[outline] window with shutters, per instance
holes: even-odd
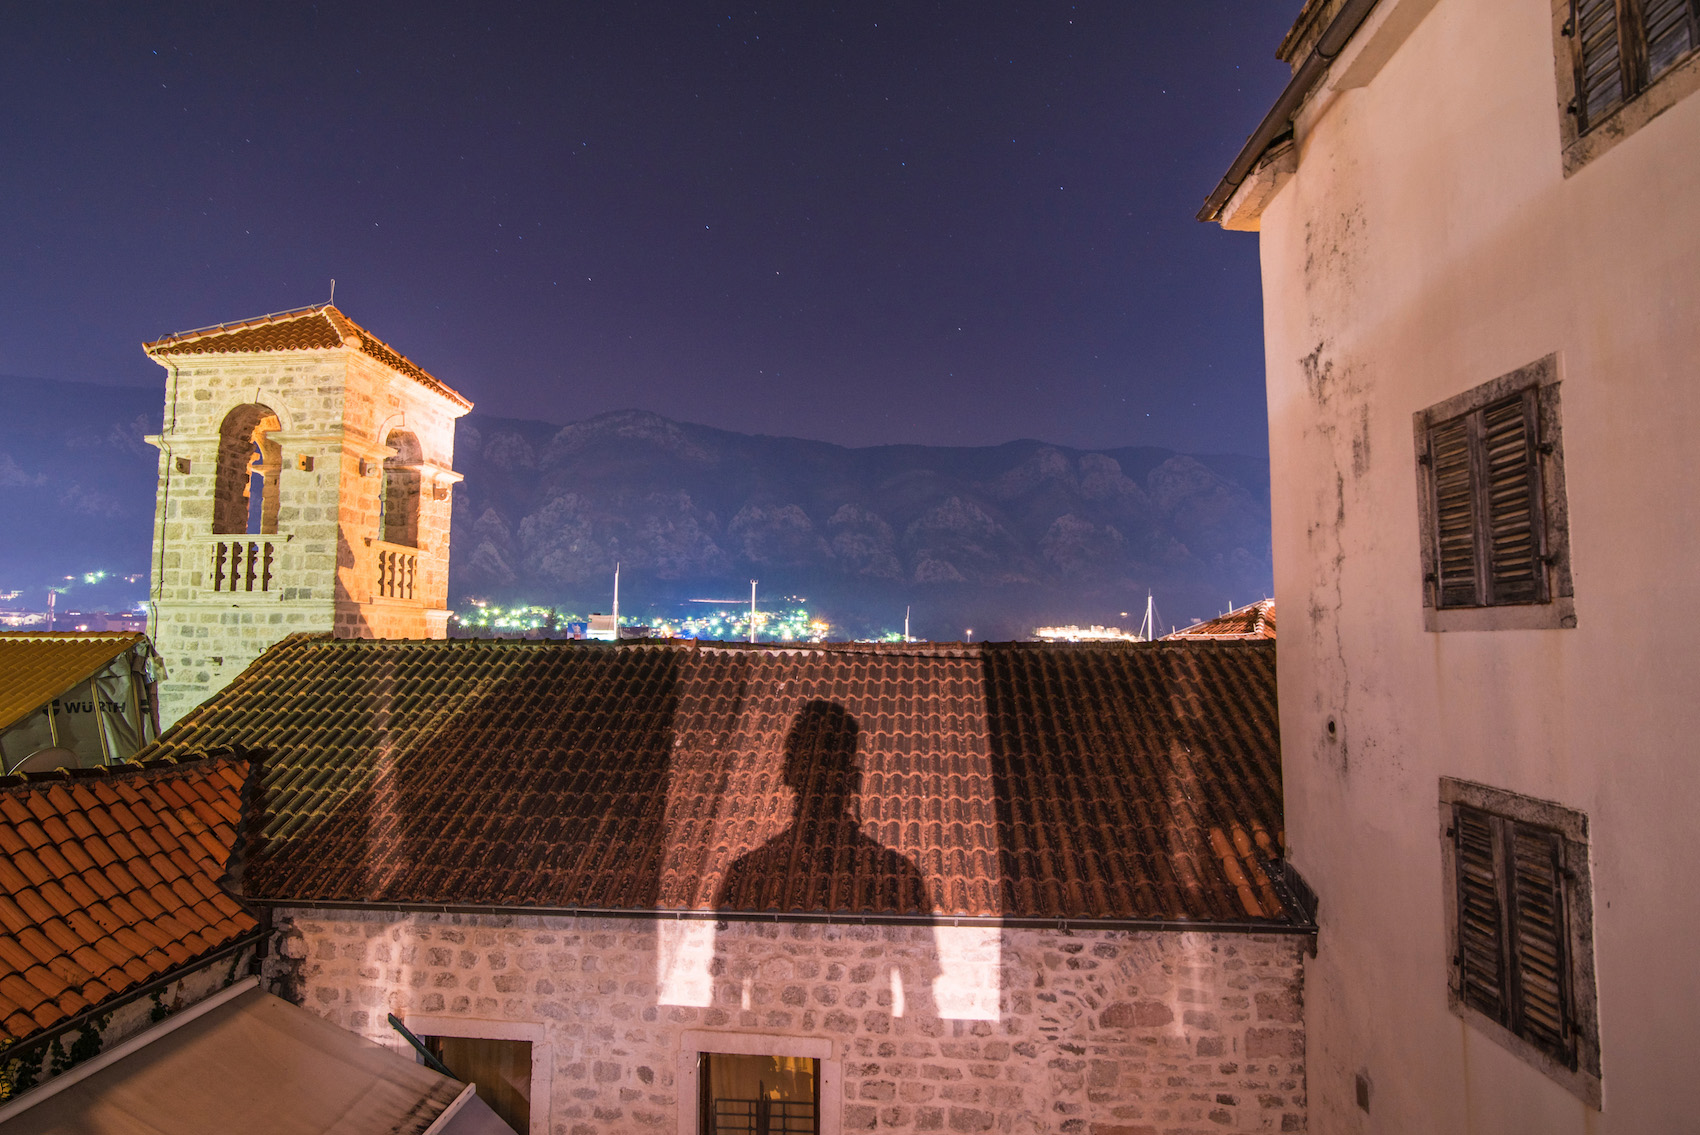
[[[1431,630],[1536,629],[1576,625],[1568,558],[1567,510],[1564,501],[1556,358],[1550,356],[1415,415],[1415,442],[1419,476],[1423,599],[1426,626]]]
[[[1449,902],[1450,1000],[1454,1011],[1597,1107],[1600,1099],[1600,1070],[1592,950],[1592,902],[1588,868],[1586,816],[1570,808],[1446,777],[1441,782],[1441,812]]]
[[[1554,19],[1568,174],[1700,86],[1700,0],[1555,0]]]

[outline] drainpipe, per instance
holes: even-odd
[[[169,497],[172,476],[175,471],[175,461],[169,439],[175,436],[180,368],[174,364],[167,364],[171,390],[170,415],[160,439],[165,472],[160,491],[159,512],[159,545],[153,579],[150,583],[149,625],[158,632],[158,601],[163,580],[163,568],[166,540],[165,535],[169,512]]]
[[[1210,223],[1220,220],[1223,209],[1272,143],[1292,129],[1292,121],[1308,94],[1376,6],[1377,0],[1347,0],[1288,83],[1273,106],[1241,149],[1228,171],[1208,197],[1196,216],[1199,221]]]

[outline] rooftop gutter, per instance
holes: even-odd
[[[1293,119],[1313,87],[1370,14],[1378,0],[1348,0],[1328,26],[1269,111],[1244,145],[1224,176],[1208,197],[1196,217],[1200,222],[1218,222],[1226,205],[1273,142],[1291,130]]]
[[[1308,917],[1302,922],[1263,920],[1211,920],[1128,918],[987,916],[829,913],[755,912],[708,910],[509,906],[462,904],[264,899],[247,896],[244,901],[257,906],[311,910],[353,910],[483,916],[617,918],[662,921],[710,921],[840,925],[894,925],[1015,929],[1093,930],[1248,933],[1314,936],[1318,928]]]
[[[263,926],[207,953],[182,964],[142,984],[128,988],[76,1015],[23,1038],[4,1050],[4,1060],[12,1061],[34,1056],[36,1052],[67,1033],[97,1022],[118,1010],[251,947],[262,945],[270,929]],[[213,993],[164,1019],[170,1021],[187,1013],[191,1018],[206,1001],[219,997],[222,993]],[[55,1083],[60,1077],[54,1077],[40,1084]]]

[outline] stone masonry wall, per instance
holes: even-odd
[[[170,675],[161,687],[161,721],[166,726],[230,682],[266,648],[292,632],[331,631],[350,637],[441,637],[445,629],[451,493],[437,471],[452,468],[454,417],[448,401],[357,351],[341,350],[188,357],[169,360],[156,506],[150,631]],[[213,530],[220,429],[229,411],[248,403],[262,404],[278,415],[281,426],[270,438],[279,448],[277,531],[263,535],[216,535]],[[413,598],[405,600],[375,595],[383,455],[379,433],[405,427],[419,439],[428,468],[422,479]],[[211,567],[218,544],[268,545],[272,552],[270,589],[213,590]]]
[[[348,531],[361,534],[352,564],[344,576],[346,594],[357,604],[373,606],[350,611],[346,620],[358,624],[357,630],[342,632],[367,637],[442,637],[444,621],[433,631],[422,617],[425,610],[446,608],[452,489],[444,483],[440,500],[431,468],[421,478],[417,532],[417,571],[414,602],[404,609],[373,595],[372,580],[376,578],[375,549],[364,538],[382,539],[379,504],[383,489],[382,475],[358,481],[346,480],[343,522]],[[344,430],[349,448],[381,464],[380,448],[390,430],[405,429],[418,439],[424,462],[433,468],[452,469],[455,420],[446,401],[409,379],[396,377],[388,368],[362,353],[350,354]]]
[[[656,966],[666,925],[634,920],[283,910],[269,978],[273,988],[358,1034],[400,1049],[386,1013],[536,1024],[548,1039],[550,1116],[534,1117],[533,1131],[556,1135],[680,1131],[678,1069],[685,1029],[828,1038],[842,1070],[844,1132],[1066,1132],[1081,1135],[1169,1135],[1306,1130],[1301,939],[1287,936],[1156,932],[1025,930],[988,931],[998,995],[988,1020],[940,1017],[925,978],[946,973],[932,927],[729,922],[718,925],[699,995],[670,1005]],[[893,971],[908,975],[905,1011],[895,1005]]]
[[[344,367],[338,351],[292,353],[175,360],[166,378],[155,524],[150,634],[166,665],[168,678],[161,686],[161,724],[168,725],[230,681],[268,646],[293,632],[331,630],[334,624]],[[215,536],[213,520],[220,428],[230,410],[247,403],[264,404],[280,417],[280,430],[272,436],[281,448],[277,532],[264,536]],[[274,550],[272,591],[213,592],[210,575],[215,542],[270,543]],[[313,459],[313,471],[299,468],[301,456]]]

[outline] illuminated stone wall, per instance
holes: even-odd
[[[232,680],[269,645],[294,632],[333,632],[342,637],[427,638],[445,635],[454,421],[461,407],[353,348],[160,357],[167,371],[162,432],[151,439],[160,449],[148,630],[170,675],[161,685],[161,724],[166,727]],[[268,441],[278,447],[275,532],[215,533],[214,512],[219,493],[220,428],[232,410],[244,405],[262,405],[278,422]],[[416,549],[394,550],[381,543],[380,506],[385,436],[402,427],[418,437],[425,459]],[[379,556],[389,549],[405,559],[407,595],[381,594]],[[255,571],[246,570],[251,548]]]
[[[1202,1131],[1305,1131],[1306,1124],[1301,937],[1216,933],[961,929],[950,927],[644,921],[283,909],[268,975],[273,988],[358,1034],[400,1049],[386,1015],[530,1027],[547,1050],[534,1054],[534,1094],[547,1094],[549,1115],[534,1115],[534,1133],[690,1131],[696,1101],[680,1098],[680,1053],[688,1032],[780,1035],[828,1040],[841,1082],[840,1131],[1074,1132],[1083,1135],[1166,1135]],[[704,980],[679,980],[679,951],[697,954]]]

